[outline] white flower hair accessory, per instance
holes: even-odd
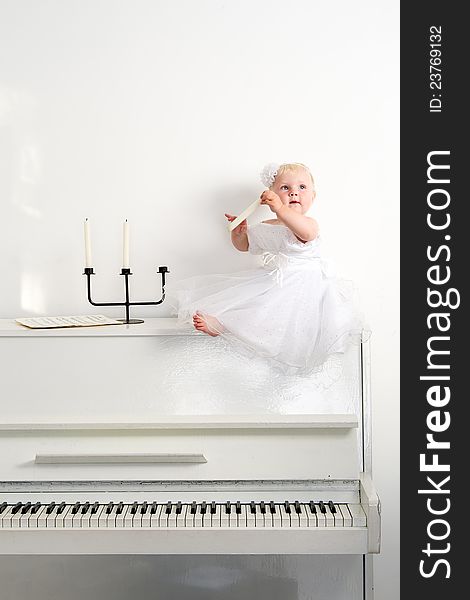
[[[276,163],[269,163],[261,170],[260,177],[261,181],[265,187],[269,188],[273,184],[278,171],[280,165]]]

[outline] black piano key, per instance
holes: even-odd
[[[92,515],[97,513],[100,505],[98,501],[95,501],[92,507],[91,508],[91,513]]]
[[[90,507],[90,502],[86,501],[88,502],[85,502],[82,508],[81,513],[83,515],[87,513]]]
[[[298,514],[302,513],[301,512],[301,507],[299,501],[295,501],[294,503],[295,511]]]
[[[77,514],[80,508],[80,502],[76,502],[72,509],[72,513],[73,515]]]
[[[262,501],[260,503],[260,510],[262,514],[265,514],[266,512],[266,508],[265,503],[266,502]]]
[[[314,501],[311,500],[309,503],[309,507],[312,514],[316,514],[317,512],[316,507]]]
[[[124,504],[121,500],[121,503],[120,501],[116,510],[116,514],[118,515],[122,514],[124,506]]]
[[[171,515],[172,505],[171,501],[170,500],[166,505],[165,514],[169,515],[170,513]]]
[[[51,502],[48,506],[46,510],[46,514],[48,514],[48,515],[52,513],[56,505],[56,503],[55,502]]]
[[[254,501],[250,501],[250,510],[252,514],[255,514],[256,512],[256,506]]]
[[[145,500],[142,504],[141,511],[140,509],[141,514],[146,514],[148,508],[148,504]]]
[[[191,505],[190,512],[190,514],[195,515],[197,511],[197,505],[196,501],[193,501]]]
[[[284,507],[287,514],[291,514],[291,509],[289,501],[286,500],[284,503]]]
[[[241,503],[242,502],[238,501],[236,503],[236,514],[240,515],[241,513]]]
[[[32,504],[31,502],[27,502],[22,508],[21,510],[21,514],[26,514],[29,510],[30,509]]]
[[[42,504],[41,502],[37,502],[32,506],[31,510],[31,514],[36,514],[41,506],[42,506]]]
[[[276,507],[274,501],[270,501],[269,506],[270,506],[270,510],[271,514],[275,514],[276,512]]]
[[[136,501],[134,501],[131,508],[131,514],[134,515],[136,514],[138,507],[138,502]]]
[[[157,510],[158,506],[156,501],[153,501],[150,510],[151,514],[155,514]]]
[[[227,501],[225,505],[225,510],[226,514],[231,514],[231,505],[230,501]]]
[[[8,505],[7,502],[2,502],[4,503],[0,504],[0,514],[6,509]]]
[[[57,513],[58,515],[62,513],[65,509],[66,508],[66,504],[63,500],[63,502],[61,502],[57,509]]]
[[[326,512],[326,508],[323,502],[324,501],[320,501],[319,503],[319,507],[322,514],[325,514]]]
[[[202,515],[205,515],[207,511],[207,505],[206,501],[203,501],[201,504],[201,506],[200,511]]]
[[[15,514],[22,508],[23,504],[22,502],[19,502],[15,504],[15,505],[12,509],[12,514]]]
[[[112,510],[113,512],[114,502],[110,501],[107,506],[106,510],[106,514],[111,514]]]
[[[181,514],[182,510],[182,502],[180,501],[178,501],[176,505],[176,509],[175,511],[177,515]]]
[[[335,507],[333,501],[330,500],[328,503],[328,505],[330,509],[330,510],[334,515],[337,512]]]
[[[210,510],[211,514],[216,514],[216,505],[215,501],[213,501],[211,502],[211,506]]]

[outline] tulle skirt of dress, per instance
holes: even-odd
[[[176,283],[170,295],[169,300],[180,322],[192,324],[193,315],[198,311],[204,319],[208,316],[215,317],[221,326],[215,325],[215,330],[227,341],[227,346],[246,357],[261,356],[269,362],[275,371],[284,375],[310,376],[332,366],[331,359],[344,351],[352,343],[360,344],[364,329],[363,320],[356,306],[353,283],[329,275],[322,266],[322,260],[297,264],[286,264],[283,269],[262,267],[229,274],[195,276]],[[212,320],[209,325],[214,328]]]

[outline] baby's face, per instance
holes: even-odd
[[[304,169],[300,168],[293,171],[289,171],[277,176],[271,189],[279,196],[283,204],[288,206],[297,212],[304,214],[312,205],[315,196],[315,192],[313,188],[313,183],[309,173]]]

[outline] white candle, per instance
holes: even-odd
[[[231,233],[241,222],[249,217],[260,205],[261,200],[259,198],[253,202],[237,217],[232,222],[228,223],[228,229]]]
[[[85,252],[85,267],[90,268],[92,267],[91,243],[90,240],[90,225],[87,217],[84,223]]]
[[[130,268],[129,265],[129,225],[127,219],[126,219],[123,225],[123,268],[126,269]]]

